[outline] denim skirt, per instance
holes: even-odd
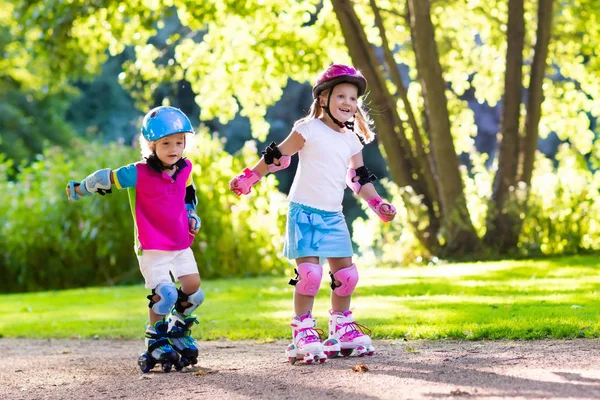
[[[315,256],[319,257],[321,265],[326,257],[353,257],[353,250],[350,235],[344,216],[341,211],[334,212],[321,210],[301,204],[291,202],[287,217],[286,234],[284,245],[283,255],[289,259],[296,259],[302,257]]]

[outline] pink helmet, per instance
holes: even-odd
[[[313,96],[316,99],[321,92],[342,83],[347,83],[354,84],[358,89],[358,96],[361,96],[365,93],[367,84],[366,80],[361,72],[350,66],[339,64],[332,64],[319,74],[312,90]]]

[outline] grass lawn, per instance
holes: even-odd
[[[596,256],[578,256],[553,259],[451,264],[428,267],[409,267],[398,269],[361,269],[359,285],[352,300],[356,320],[371,329],[375,338],[405,338],[516,339],[600,337],[598,317],[600,310],[600,278]],[[52,338],[89,337],[112,338],[141,338],[147,316],[147,290],[140,285],[18,294],[0,295],[0,337]],[[289,321],[292,313],[292,287],[287,284],[288,277],[202,281],[207,300],[196,312],[200,322],[194,329],[194,336],[204,340],[222,339],[249,339],[264,341],[290,337]],[[326,327],[329,304],[328,278],[324,277],[322,286],[317,298],[314,313],[320,327]]]

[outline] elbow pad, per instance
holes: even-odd
[[[346,182],[348,186],[355,194],[359,194],[361,187],[366,184],[374,181],[378,178],[373,174],[371,174],[369,170],[364,166],[362,166],[356,169],[348,168],[348,170],[346,178]]]
[[[111,169],[105,169],[99,170],[91,174],[82,181],[81,184],[80,190],[86,195],[97,193],[104,195],[107,193],[112,193],[111,188],[112,184],[110,179]]]
[[[275,142],[271,142],[267,148],[262,152],[269,171],[272,173],[289,167],[291,160],[291,156],[284,156],[280,151],[277,146]],[[275,159],[279,160],[279,165],[275,164]]]

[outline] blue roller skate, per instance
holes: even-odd
[[[155,322],[154,326],[148,324],[145,334],[145,342],[147,347],[147,351],[139,356],[138,361],[138,365],[143,373],[147,373],[154,368],[157,363],[161,364],[162,372],[170,372],[174,365],[177,370],[181,370],[183,366],[180,362],[178,354],[171,345],[168,338],[168,325],[165,319]]]
[[[191,328],[195,323],[198,324],[198,321],[194,315],[186,316],[173,309],[168,320],[168,335],[172,346],[181,357],[181,363],[185,366],[193,365],[197,364],[198,354],[198,345],[194,338],[191,335]]]

